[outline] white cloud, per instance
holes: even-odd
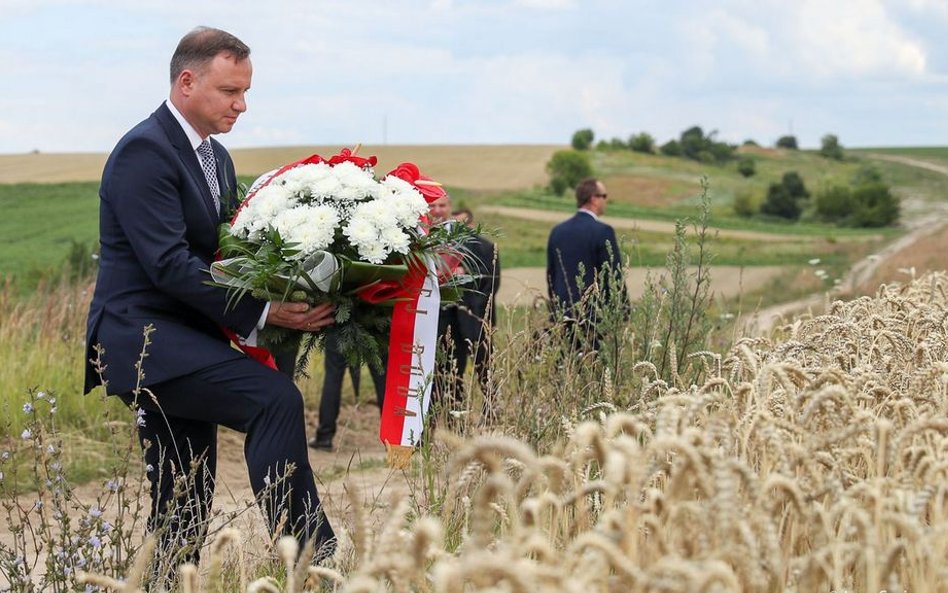
[[[785,77],[798,81],[826,82],[844,78],[910,78],[925,75],[927,60],[925,47],[890,16],[881,0],[804,0],[797,2],[773,0],[750,4],[742,0],[731,0],[708,14],[695,15],[687,20],[685,37],[693,52],[709,54],[703,64],[720,64],[725,56],[737,63],[744,61],[754,65],[756,72],[768,78]]]
[[[545,9],[564,9],[574,7],[576,3],[575,0],[515,0],[515,5],[523,6],[528,8]]]
[[[944,135],[934,122],[948,121],[943,98],[948,92],[948,43],[942,33],[948,10],[945,0],[723,0],[699,10],[688,0],[587,0],[421,0],[314,3],[302,0],[271,0],[265,4],[214,0],[197,3],[111,0],[2,0],[4,17],[0,22],[0,61],[6,68],[0,89],[0,152],[31,150],[107,150],[129,126],[146,116],[167,94],[167,65],[173,46],[184,32],[201,23],[232,30],[252,47],[255,71],[248,111],[225,141],[231,146],[318,143],[380,142],[385,133],[389,142],[565,142],[576,128],[591,126],[599,137],[624,136],[643,130],[666,140],[695,123],[733,142],[752,137],[765,144],[786,131],[792,119],[803,143],[815,144],[823,132],[839,130],[843,143],[863,130],[942,142]],[[874,122],[895,120],[888,128]]]

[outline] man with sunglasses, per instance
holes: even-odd
[[[569,337],[575,347],[585,350],[599,350],[599,336],[596,326],[606,307],[619,307],[628,312],[628,297],[624,282],[620,252],[614,228],[598,219],[604,214],[608,196],[605,185],[596,178],[588,178],[579,183],[575,191],[578,210],[574,216],[554,227],[549,237],[547,251],[547,280],[553,320],[564,322]]]

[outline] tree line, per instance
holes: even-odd
[[[900,209],[899,199],[883,181],[880,172],[866,165],[846,183],[830,183],[812,196],[800,175],[794,171],[785,172],[780,181],[771,183],[763,199],[757,199],[749,192],[741,192],[736,196],[733,207],[735,214],[744,217],[755,216],[793,221],[811,219],[843,226],[876,227],[892,225],[898,221]],[[628,150],[640,153],[682,158],[708,164],[724,165],[735,160],[738,173],[747,178],[756,175],[756,161],[753,156],[737,153],[738,145],[716,140],[717,131],[707,133],[699,126],[693,126],[681,132],[678,138],[657,146],[655,138],[647,132],[634,133],[626,140],[618,138],[596,140],[593,130],[588,128],[577,130],[571,138],[572,150],[557,151],[546,165],[550,178],[549,190],[559,196],[583,179],[594,174],[589,154],[591,150],[605,151]],[[837,135],[827,134],[822,137],[818,154],[826,159],[845,161],[845,153]],[[800,150],[794,135],[784,135],[776,140],[774,147],[786,150]],[[746,140],[743,146],[759,146],[754,140]]]

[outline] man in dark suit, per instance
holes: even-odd
[[[209,522],[214,483],[218,424],[246,433],[245,452],[252,487],[273,531],[278,527],[304,542],[313,537],[320,559],[332,554],[336,539],[321,507],[308,457],[301,395],[289,377],[254,360],[232,347],[222,327],[251,340],[264,323],[310,331],[332,324],[332,307],[261,301],[248,296],[235,303],[228,302],[228,290],[208,285],[208,270],[218,248],[217,226],[236,206],[234,164],[224,147],[209,136],[230,131],[240,114],[246,110],[245,95],[250,86],[252,73],[248,47],[228,32],[201,27],[183,36],[171,60],[171,97],[119,141],[105,165],[100,190],[100,266],[88,320],[86,393],[100,383],[136,410],[152,497],[150,528],[160,530],[158,558],[195,561]],[[186,487],[174,481],[187,473]]]
[[[495,245],[481,234],[477,234],[464,244],[468,251],[465,258],[466,270],[473,278],[473,284],[462,294],[460,305],[457,309],[457,320],[456,325],[459,338],[466,346],[466,351],[462,354],[469,355],[473,349],[474,371],[486,400],[486,415],[490,415],[490,406],[494,395],[490,373],[493,350],[492,337],[493,328],[496,324],[496,299],[500,284],[501,269],[499,253]],[[474,227],[474,215],[470,209],[462,208],[452,213],[455,220],[470,227]],[[467,362],[458,361],[459,372],[463,373]]]
[[[438,399],[446,404],[445,395],[456,404],[460,404],[463,391],[463,378],[469,359],[473,353],[475,374],[485,399],[485,418],[490,417],[494,394],[490,374],[492,350],[492,329],[496,322],[495,302],[500,283],[500,261],[495,245],[478,233],[463,243],[463,271],[472,276],[473,284],[467,284],[459,302],[445,305],[440,311],[438,327],[439,340],[444,348],[444,354],[438,367],[434,388]],[[467,208],[452,212],[452,218],[459,224],[474,226],[473,213]]]
[[[599,335],[596,327],[600,308],[616,306],[628,310],[629,302],[623,278],[622,266],[618,243],[613,228],[598,219],[605,211],[608,196],[604,183],[594,178],[588,178],[579,183],[575,191],[578,210],[574,216],[553,228],[549,237],[547,251],[547,272],[548,292],[555,320],[565,321],[569,338],[576,347],[598,350]]]

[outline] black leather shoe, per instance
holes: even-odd
[[[320,441],[315,437],[308,439],[308,446],[316,450],[326,451],[330,452],[335,451],[331,441]]]

